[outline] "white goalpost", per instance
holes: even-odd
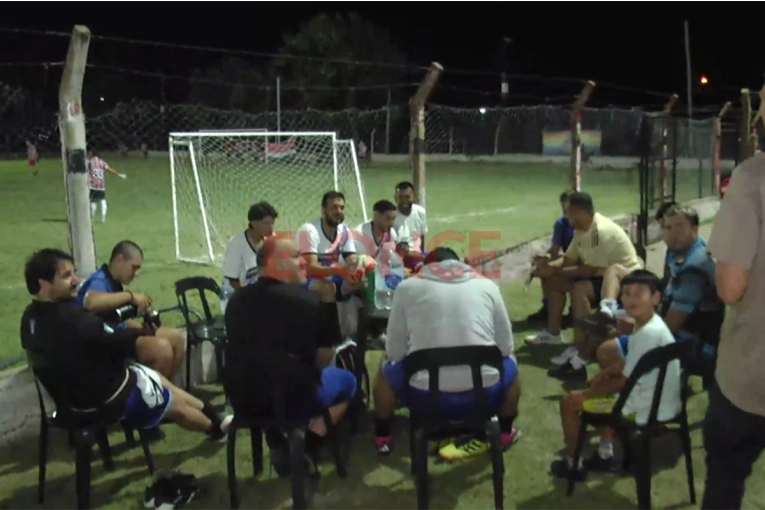
[[[229,239],[247,227],[247,211],[253,203],[264,200],[272,204],[279,214],[275,227],[277,231],[296,231],[302,223],[320,217],[322,195],[329,190],[342,191],[346,197],[346,223],[353,227],[367,219],[365,195],[353,140],[338,140],[334,132],[270,132],[259,130],[210,131],[169,133],[169,146],[176,259],[181,261],[211,264],[221,263]]]

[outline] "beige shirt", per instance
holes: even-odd
[[[638,256],[634,246],[624,229],[612,220],[596,212],[592,224],[587,231],[575,231],[574,237],[565,255],[566,258],[579,261],[583,264],[604,269],[617,264],[622,266],[631,271],[643,267],[642,261]]]
[[[765,330],[762,317],[765,304],[765,235],[762,218],[765,214],[765,155],[758,155],[745,161],[733,172],[731,181],[714,224],[711,236],[707,247],[713,257],[748,272],[748,286],[740,302],[728,308],[722,329],[717,362],[716,379],[722,392],[734,405],[747,412],[765,416]]]

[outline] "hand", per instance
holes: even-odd
[[[624,319],[620,318],[616,320],[616,330],[618,335],[631,335],[634,331],[635,324],[628,319]]]
[[[137,307],[138,315],[143,315],[147,310],[151,308],[153,301],[149,296],[143,294],[137,293],[132,293],[133,298],[131,303]]]
[[[335,266],[333,269],[333,275],[337,276],[346,281],[352,282],[358,279],[356,276],[357,271],[346,267],[339,266]]]
[[[540,267],[537,267],[533,274],[537,277],[542,279],[549,278],[553,275],[553,268],[546,264],[545,264]]]
[[[594,375],[589,384],[591,387],[607,379],[608,377],[607,373],[603,370],[600,370]]]

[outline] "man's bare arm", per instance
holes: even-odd
[[[716,275],[715,277],[718,295],[725,304],[731,306],[737,304],[743,297],[748,286],[749,275],[747,271],[722,260],[717,260]]]
[[[239,279],[231,278],[227,278],[228,281],[232,288],[237,289],[241,288],[241,282]]]
[[[128,304],[132,303],[133,299],[133,294],[128,291],[111,293],[94,291],[88,291],[84,300],[84,308],[89,311],[96,313],[103,313],[111,311]]]

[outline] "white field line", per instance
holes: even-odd
[[[463,219],[480,217],[512,212],[518,209],[518,206],[513,206],[511,207],[483,211],[479,211],[446,216],[439,216],[427,219],[428,223],[446,223]]]

